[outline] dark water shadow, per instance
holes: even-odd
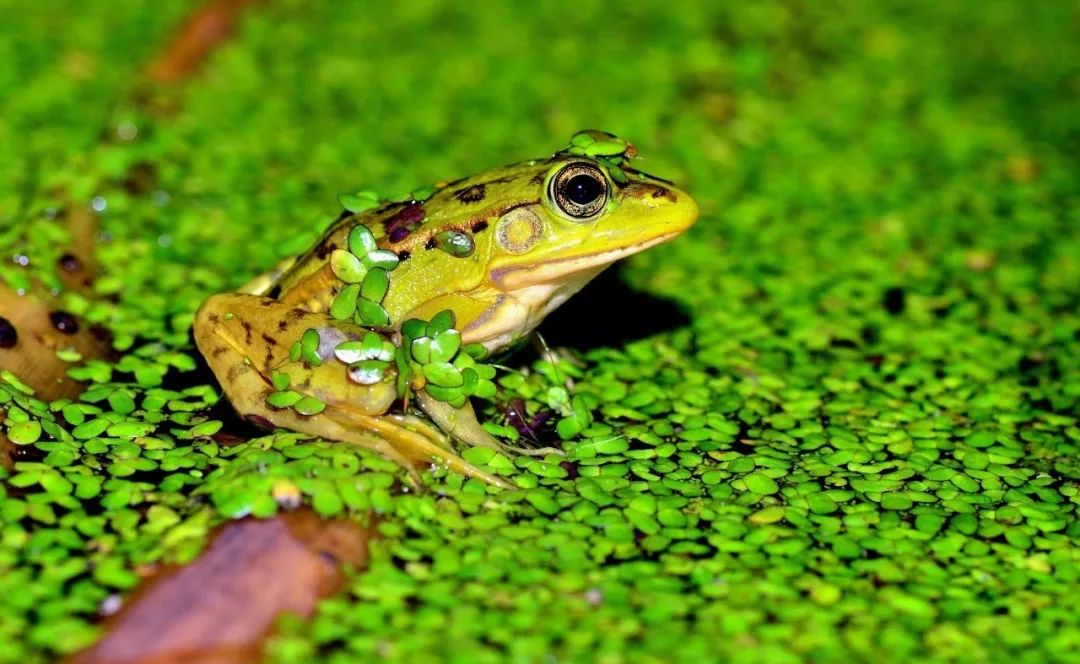
[[[634,290],[621,279],[617,268],[604,272],[547,318],[539,328],[539,332],[550,346],[565,347],[580,351],[603,347],[615,347],[689,324],[690,319],[675,301]]]

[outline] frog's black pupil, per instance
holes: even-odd
[[[565,189],[565,197],[577,205],[586,205],[596,200],[603,192],[601,184],[595,177],[584,174],[579,174],[572,177],[567,183]]]

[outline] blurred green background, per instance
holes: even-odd
[[[71,296],[72,308],[110,327],[129,359],[102,383],[144,398],[154,381],[124,379],[136,367],[193,366],[187,327],[201,298],[242,282],[308,243],[338,212],[336,194],[368,187],[388,194],[556,150],[579,128],[605,128],[636,143],[642,169],[673,179],[698,198],[703,217],[688,234],[617,267],[621,280],[652,297],[673,299],[686,315],[656,335],[589,351],[573,376],[597,423],[568,446],[577,478],[553,462],[514,460],[521,491],[484,496],[484,489],[442,478],[427,496],[394,497],[378,508],[395,516],[373,565],[308,623],[290,621],[269,651],[277,661],[444,660],[453,661],[1075,661],[1080,655],[1078,479],[1080,369],[1080,9],[1075,2],[908,2],[366,3],[268,2],[247,13],[242,29],[187,86],[166,95],[174,111],[151,118],[130,101],[136,75],[191,6],[186,2],[28,3],[0,0],[0,243],[7,256],[35,243],[61,190],[82,206],[99,196],[104,274],[94,287],[104,304]],[[5,500],[0,548],[0,633],[15,646],[0,661],[36,661],[94,638],[93,610],[108,593],[130,588],[129,563],[177,557],[176,541],[199,545],[207,526],[230,516],[243,454],[204,449],[162,426],[155,436],[224,483],[176,482],[160,492],[118,483],[93,496],[54,500],[55,482]],[[69,440],[63,477],[137,457],[159,469],[160,459],[137,449],[90,451]],[[541,405],[555,382],[543,367],[505,382],[504,392]],[[136,167],[154,174],[145,192],[123,186]],[[101,521],[100,531],[82,532],[73,524],[88,514]],[[70,575],[42,575],[70,558]],[[363,513],[353,505],[327,507],[326,513]],[[56,249],[42,240],[31,259]],[[88,555],[87,541],[109,544]]]

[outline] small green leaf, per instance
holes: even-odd
[[[379,266],[370,270],[364,279],[360,292],[361,296],[376,303],[381,303],[383,299],[386,295],[389,287],[389,279],[388,272]]]
[[[584,148],[596,142],[597,140],[592,131],[587,130],[578,132],[573,135],[570,142],[570,145]]]
[[[103,418],[95,418],[75,427],[71,432],[73,437],[80,440],[88,440],[99,436],[109,427],[110,422]]]
[[[416,339],[425,336],[427,325],[425,322],[419,319],[413,318],[403,322],[401,326],[401,331],[403,336],[410,339]]]
[[[375,359],[388,362],[392,359],[395,349],[394,344],[384,339],[378,334],[374,332],[368,332],[363,339],[363,345],[365,357],[361,359]]]
[[[747,488],[755,493],[766,495],[775,494],[780,490],[775,480],[761,472],[756,472],[748,475],[744,478]]]
[[[406,349],[402,347],[397,347],[394,352],[394,359],[398,372],[395,386],[398,397],[401,398],[406,396],[412,376],[408,353]]]
[[[273,371],[271,374],[271,381],[275,389],[279,391],[283,391],[289,388],[291,382],[291,378],[289,374],[279,371]]]
[[[113,411],[126,415],[131,413],[135,410],[136,405],[131,393],[125,390],[116,390],[109,395],[107,400]]]
[[[470,367],[461,370],[461,374],[463,381],[462,388],[462,392],[466,395],[470,396],[474,395],[480,382],[479,377],[475,369]]]
[[[410,351],[411,357],[421,364],[428,364],[431,360],[431,347],[433,340],[431,337],[423,336],[414,340],[411,345]]]
[[[428,382],[440,387],[451,388],[456,388],[464,386],[464,380],[460,371],[450,363],[442,362],[436,362],[429,364],[425,364],[423,368],[424,375]]]
[[[476,360],[481,360],[486,356],[487,352],[486,348],[481,343],[472,343],[463,346],[462,348],[463,352]]]
[[[366,354],[363,343],[359,341],[347,341],[339,344],[334,351],[335,357],[340,361],[346,364],[351,364],[365,358]]]
[[[431,197],[438,190],[436,187],[429,186],[412,191],[412,198],[418,201],[423,201]]]
[[[461,345],[461,337],[459,332],[453,329],[449,329],[439,333],[433,337],[430,346],[432,362],[449,362],[458,351]]]
[[[285,390],[272,393],[266,397],[266,403],[272,407],[277,408],[288,408],[298,403],[304,397],[301,393],[291,390]]]
[[[302,415],[309,416],[318,414],[324,411],[326,407],[325,403],[313,397],[308,396],[297,402],[293,407],[296,412]]]
[[[336,295],[331,304],[329,312],[332,318],[339,320],[350,320],[354,315],[356,310],[357,300],[361,287],[359,284],[350,284],[344,288]]]
[[[372,385],[378,383],[384,378],[386,370],[389,366],[388,362],[376,360],[364,360],[351,365],[348,372],[349,379],[359,384],[366,385]]]
[[[441,333],[454,327],[455,321],[453,310],[445,309],[435,315],[428,324],[426,334],[430,337],[435,337]]]
[[[556,431],[562,439],[567,440],[574,438],[582,431],[581,427],[577,419],[572,416],[561,418],[556,425]]]
[[[312,352],[317,351],[320,341],[320,337],[318,331],[314,329],[307,329],[303,334],[301,340],[301,347],[303,351]]]
[[[324,517],[329,517],[338,515],[344,508],[344,504],[340,497],[331,484],[327,482],[325,486],[320,486],[320,488],[312,497],[312,507],[316,513]]]
[[[362,225],[356,225],[351,229],[347,240],[349,251],[357,257],[362,259],[377,250],[377,243],[371,231],[366,227]]]
[[[473,396],[483,399],[489,400],[494,398],[496,394],[496,385],[490,380],[481,379],[476,388]]]
[[[21,445],[26,445],[34,443],[40,438],[42,432],[41,423],[31,420],[14,425],[8,429],[8,438],[14,443]]]
[[[607,141],[596,141],[589,145],[585,146],[585,154],[588,156],[613,156],[622,155],[626,150],[627,145],[623,142],[609,140]]]
[[[81,407],[75,404],[71,404],[64,406],[61,412],[65,420],[71,425],[76,426],[85,421],[85,414]],[[145,403],[144,399],[144,408],[146,408]]]
[[[424,389],[430,396],[438,400],[446,402],[451,402],[464,399],[464,395],[460,388],[451,388],[441,387],[437,385],[427,384]]]
[[[360,258],[347,251],[340,249],[332,251],[330,262],[331,268],[336,277],[349,284],[356,284],[362,282],[367,273],[367,268],[363,263]]]
[[[362,325],[375,327],[388,326],[390,322],[388,313],[380,304],[362,297],[357,299],[357,310],[356,315]]]
[[[377,207],[379,203],[378,196],[374,191],[361,191],[353,194],[342,194],[338,196],[338,200],[343,208],[353,213],[359,213]]]
[[[400,261],[396,253],[388,250],[377,250],[369,253],[362,259],[365,265],[369,268],[381,268],[389,271],[395,269]]]

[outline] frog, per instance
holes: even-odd
[[[480,360],[519,346],[548,315],[614,262],[678,237],[696,222],[700,210],[692,197],[671,182],[634,168],[637,150],[631,143],[605,131],[587,130],[574,135],[569,145],[547,157],[517,162],[386,201],[367,193],[341,198],[346,208],[307,252],[286,260],[233,292],[210,295],[195,314],[193,340],[239,416],[262,427],[291,430],[317,439],[343,442],[372,450],[404,466],[416,482],[418,469],[438,465],[499,487],[511,487],[506,481],[467,462],[455,449],[482,446],[503,453],[531,453],[503,443],[482,426],[470,398],[450,388],[487,383]],[[439,356],[419,372],[417,361]]]

